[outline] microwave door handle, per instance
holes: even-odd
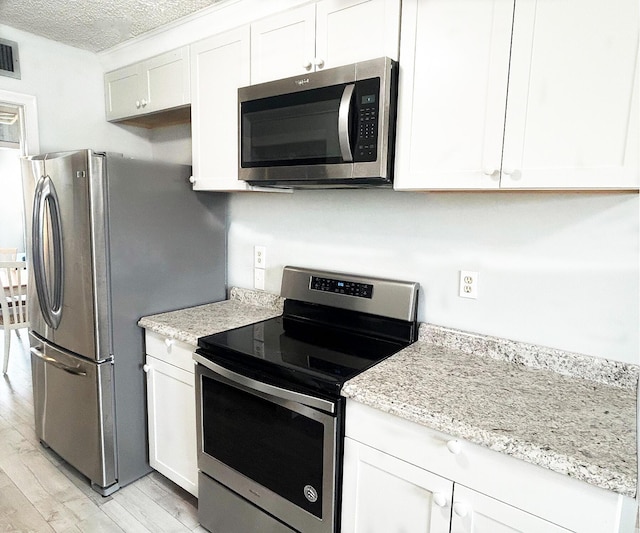
[[[350,123],[350,111],[353,94],[355,88],[355,84],[350,84],[345,87],[340,101],[338,117],[338,134],[341,153],[342,158],[345,162],[349,162],[353,161],[353,156],[351,148],[350,131],[349,125]]]

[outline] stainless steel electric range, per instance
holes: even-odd
[[[340,395],[343,383],[417,340],[417,319],[418,283],[366,277],[349,274],[284,267],[281,294],[286,299],[282,316],[201,338],[195,357],[198,430],[199,500],[199,518],[201,525],[215,533],[283,532],[336,533],[340,531],[340,494],[344,432],[344,399]]]

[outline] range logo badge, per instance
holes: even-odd
[[[310,82],[309,78],[302,78],[294,81],[294,83],[298,85],[298,86],[302,86],[307,84]]]
[[[312,502],[312,503],[316,502],[318,498],[318,494],[316,490],[313,486],[307,484],[304,488],[304,494],[308,501]]]

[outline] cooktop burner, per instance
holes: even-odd
[[[286,299],[282,316],[200,338],[197,353],[213,362],[237,373],[279,386],[334,397],[339,395],[343,383],[412,343],[417,337],[417,297],[419,284],[286,267],[283,275],[282,294]]]

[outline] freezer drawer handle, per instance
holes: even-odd
[[[46,362],[64,371],[74,375],[82,376],[86,376],[88,374],[78,367],[74,367],[68,366],[62,363],[51,357],[44,355],[39,349],[35,348],[31,348],[30,351],[33,355]]]

